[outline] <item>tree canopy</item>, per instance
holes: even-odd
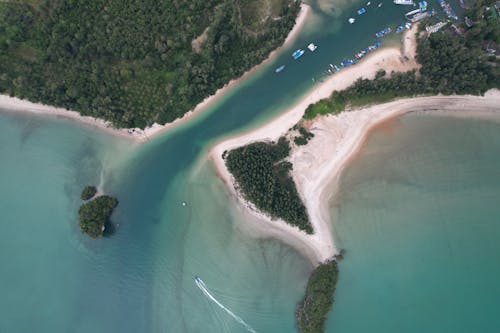
[[[82,232],[87,234],[92,238],[97,238],[102,236],[105,225],[112,213],[114,209],[118,204],[118,199],[105,195],[96,198],[81,205],[78,212],[79,216],[79,224]]]
[[[20,0],[0,3],[0,92],[37,102],[68,108],[84,114],[109,120],[117,127],[144,127],[155,122],[163,124],[181,116],[226,83],[260,62],[274,49],[282,43],[294,24],[300,3],[293,0],[194,0],[186,1],[164,0],[74,0],[70,1],[52,0],[31,1]],[[264,7],[270,12],[261,12]]]
[[[319,114],[337,113],[341,112],[348,106],[362,106],[367,104],[385,102],[398,97],[410,97],[418,95],[441,94],[467,94],[480,95],[485,93],[489,88],[500,88],[500,62],[496,57],[492,57],[486,52],[485,47],[488,43],[500,40],[499,22],[480,17],[486,3],[493,2],[489,0],[478,0],[468,13],[477,20],[475,25],[461,37],[450,31],[444,30],[417,39],[417,60],[421,65],[420,70],[401,73],[392,73],[387,77],[385,71],[380,71],[373,80],[359,79],[352,85],[343,91],[334,91],[330,97],[308,106],[303,117],[310,120]]]
[[[275,218],[281,218],[286,222],[299,228],[309,233],[313,232],[306,209],[299,196],[294,182],[289,173],[292,168],[292,164],[284,159],[289,156],[290,148],[288,140],[282,136],[277,143],[256,142],[230,151],[226,157],[226,164],[229,170],[234,177],[238,188],[246,199],[253,203],[257,208]]]
[[[324,325],[328,314],[333,304],[333,297],[338,276],[338,269],[336,261],[331,260],[321,264],[314,270],[309,278],[306,289],[306,293],[303,299],[299,304],[296,311],[296,316],[298,328],[301,333],[316,333],[324,331]]]

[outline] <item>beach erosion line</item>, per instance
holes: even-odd
[[[0,112],[17,112],[34,113],[46,116],[54,116],[67,119],[95,127],[105,131],[110,134],[133,140],[140,143],[147,141],[188,120],[208,109],[211,105],[225,95],[229,90],[233,88],[270,62],[287,46],[295,39],[302,28],[311,10],[309,5],[302,3],[299,13],[296,19],[295,24],[282,45],[270,53],[268,57],[259,64],[253,67],[239,77],[230,81],[212,95],[206,98],[194,107],[194,109],[187,112],[181,117],[169,123],[162,125],[156,123],[144,129],[136,128],[115,128],[111,122],[98,118],[88,116],[84,116],[77,112],[69,110],[64,108],[51,106],[39,103],[35,103],[15,97],[0,94]]]

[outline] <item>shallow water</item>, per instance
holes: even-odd
[[[245,328],[204,295],[194,282],[195,275],[201,277],[217,300],[259,332],[294,332],[294,308],[304,291],[311,264],[291,248],[275,240],[256,239],[244,228],[247,218],[236,208],[205,158],[209,146],[221,137],[256,126],[275,116],[294,103],[319,80],[330,62],[335,63],[374,42],[373,33],[392,23],[398,23],[406,9],[388,5],[378,13],[367,13],[353,26],[345,23],[361,2],[348,7],[328,6],[329,1],[321,1],[321,6],[313,4],[316,10],[297,39],[270,64],[260,69],[201,114],[141,147],[98,131],[62,120],[48,119],[32,115],[11,115],[0,112],[0,215],[0,294],[0,332],[244,332]],[[106,192],[119,198],[120,203],[113,216],[116,232],[108,238],[92,241],[80,234],[76,221],[80,190],[89,183],[101,185]],[[306,45],[313,40],[319,47],[313,55],[309,52],[296,62],[289,55],[295,49]],[[286,63],[286,70],[276,76],[273,68]]]
[[[339,195],[332,202],[332,213],[338,242],[346,251],[346,259],[340,263],[340,278],[335,296],[334,310],[328,321],[328,332],[496,332],[500,322],[498,311],[500,304],[500,241],[500,204],[500,116],[493,121],[427,115],[411,114],[390,122],[372,132],[365,147],[342,176]]]

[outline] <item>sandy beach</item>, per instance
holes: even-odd
[[[213,160],[219,175],[229,188],[231,193],[242,206],[246,207],[247,211],[262,221],[266,221],[265,225],[258,226],[263,235],[275,237],[277,233],[275,227],[281,231],[279,238],[299,249],[302,253],[314,262],[318,263],[330,258],[338,252],[334,245],[327,221],[327,217],[319,210],[313,204],[306,196],[309,192],[308,183],[304,182],[305,187],[301,187],[300,179],[297,178],[298,171],[294,171],[294,177],[298,184],[298,189],[305,203],[311,217],[311,222],[315,231],[314,235],[308,235],[282,221],[271,221],[269,217],[261,213],[250,203],[245,201],[233,186],[234,180],[227,170],[221,156],[225,150],[230,150],[257,141],[274,141],[284,134],[299,121],[308,105],[330,96],[333,91],[345,89],[359,78],[373,78],[379,69],[383,69],[387,72],[407,71],[417,68],[415,57],[416,42],[415,38],[416,24],[411,30],[407,31],[404,37],[404,42],[401,48],[395,47],[381,49],[371,54],[354,66],[349,67],[330,77],[322,83],[314,87],[297,103],[287,111],[268,123],[257,129],[226,139],[211,149],[210,156]]]
[[[102,119],[80,115],[78,112],[42,104],[36,103],[5,95],[0,95],[0,111],[5,110],[12,112],[29,112],[44,115],[60,117],[80,122],[103,129],[109,133],[120,136],[125,137],[141,142],[146,141],[159,134],[198,114],[240,82],[268,63],[285,47],[295,38],[302,28],[311,9],[307,4],[301,4],[301,8],[298,15],[294,26],[281,46],[270,53],[268,57],[262,62],[246,72],[240,77],[229,82],[223,87],[219,89],[212,95],[208,97],[200,103],[192,110],[187,112],[181,117],[170,123],[162,125],[156,123],[151,126],[144,129],[132,128],[117,129],[109,122]]]
[[[283,125],[283,120],[277,120],[245,135],[232,138],[222,142],[212,149],[211,154],[219,174],[239,203],[253,215],[262,221],[259,228],[264,235],[276,236],[295,247],[314,262],[318,263],[327,259],[339,252],[333,241],[328,205],[330,199],[333,194],[342,171],[359,150],[371,129],[385,121],[412,112],[427,112],[469,115],[474,114],[483,115],[493,111],[500,112],[500,90],[491,90],[484,97],[474,96],[438,96],[403,99],[337,115],[318,117],[311,125],[310,130],[315,136],[306,146],[294,146],[289,160],[293,163],[292,175],[297,185],[298,190],[307,208],[315,233],[308,235],[282,221],[271,221],[269,217],[259,211],[250,203],[245,201],[233,186],[234,180],[227,170],[221,156],[223,152],[255,141],[274,140],[285,133],[291,124]],[[276,229],[282,230],[280,236]]]

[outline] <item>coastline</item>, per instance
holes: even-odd
[[[263,236],[277,237],[296,248],[314,263],[320,263],[338,254],[338,250],[335,246],[327,217],[324,212],[324,207],[317,207],[313,201],[317,199],[319,204],[322,198],[313,197],[318,189],[313,189],[310,182],[303,181],[298,177],[299,172],[295,165],[292,174],[300,194],[309,213],[312,225],[315,231],[313,235],[308,235],[280,220],[273,221],[265,214],[259,211],[249,202],[244,199],[234,186],[234,179],[227,169],[221,157],[224,151],[233,149],[257,141],[274,141],[284,134],[299,121],[308,105],[330,96],[334,90],[343,90],[360,78],[373,79],[378,70],[383,69],[389,73],[393,71],[407,71],[417,68],[418,65],[415,60],[415,48],[416,42],[415,33],[418,26],[414,25],[412,29],[406,32],[403,45],[399,47],[383,48],[374,52],[354,66],[349,67],[330,77],[322,83],[314,87],[300,100],[286,112],[260,127],[223,140],[211,148],[209,155],[215,165],[218,175],[227,186],[231,194],[244,209],[259,220],[265,222],[257,226]],[[310,170],[302,170],[303,174],[315,174]],[[291,155],[291,162],[297,149],[294,148]],[[314,186],[320,186],[321,182]],[[310,143],[304,147],[309,147]]]
[[[130,139],[139,142],[144,142],[161,133],[198,114],[222,96],[229,90],[268,63],[285,47],[297,36],[303,26],[308,15],[311,9],[309,5],[302,3],[294,26],[281,46],[271,52],[267,58],[244,73],[239,77],[230,81],[212,95],[206,98],[194,107],[194,109],[187,112],[181,117],[169,123],[162,125],[155,123],[151,126],[144,129],[134,128],[124,128],[120,129],[113,127],[112,123],[103,119],[80,115],[78,112],[38,103],[35,103],[15,97],[0,94],[0,112],[20,112],[35,113],[41,115],[60,117],[93,126],[103,130],[111,134]]]
[[[296,248],[314,263],[322,262],[339,253],[333,241],[328,205],[331,198],[335,194],[339,179],[344,169],[359,152],[372,129],[389,120],[410,113],[417,112],[452,115],[477,114],[482,115],[497,111],[500,104],[500,90],[489,90],[484,97],[467,95],[461,96],[440,96],[409,98],[372,106],[354,111],[347,111],[337,115],[322,116],[313,121],[309,130],[315,135],[306,146],[293,146],[289,159],[293,166],[292,175],[297,185],[297,189],[307,208],[315,231],[314,235],[308,235],[282,221],[271,221],[269,217],[259,211],[250,203],[244,200],[233,186],[234,180],[226,168],[221,156],[224,150],[232,149],[255,141],[275,139],[286,132],[278,129],[271,135],[273,129],[267,125],[243,136],[233,138],[220,143],[212,149],[210,153],[220,177],[227,185],[232,195],[240,205],[252,215],[262,221],[261,232],[268,236],[277,237]],[[282,232],[275,232],[277,228]]]

